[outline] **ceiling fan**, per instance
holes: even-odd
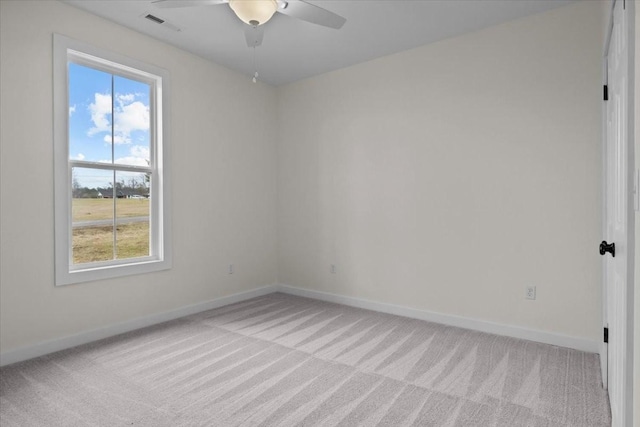
[[[271,19],[276,12],[319,25],[336,29],[340,29],[345,23],[346,19],[334,13],[320,7],[301,0],[156,0],[151,3],[160,8],[174,8],[228,4],[240,20],[249,25],[245,30],[248,47],[258,47],[262,42],[264,31],[261,26]]]

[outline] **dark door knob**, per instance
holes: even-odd
[[[608,244],[606,241],[602,241],[599,247],[599,251],[601,255],[606,255],[604,254],[608,252],[611,253],[612,257],[615,257],[615,243]]]

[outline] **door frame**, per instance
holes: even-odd
[[[622,319],[626,324],[626,340],[625,344],[626,362],[623,367],[623,378],[625,382],[621,399],[622,415],[623,419],[619,425],[624,427],[632,425],[634,415],[633,411],[634,337],[634,297],[635,225],[635,212],[634,193],[640,190],[635,185],[636,166],[635,161],[635,124],[636,120],[634,95],[635,85],[635,0],[612,0],[609,11],[603,58],[603,73],[604,85],[608,84],[608,53],[611,33],[613,29],[613,13],[616,2],[623,2],[625,10],[627,44],[628,48],[627,75],[627,113],[628,117],[627,124],[627,185],[629,190],[627,194],[627,246],[626,250],[627,262],[627,277],[625,297],[627,319]],[[607,171],[606,140],[607,131],[606,106],[606,101],[603,101],[602,121],[603,125],[603,137],[602,152],[603,156],[602,193],[603,201],[602,205],[603,213],[602,229],[605,234],[607,225],[607,201],[606,178]],[[607,327],[610,314],[607,310],[606,267],[606,258],[602,259],[602,281],[603,285],[602,294],[602,313],[603,327]],[[603,385],[606,389],[608,385],[607,371],[608,346],[603,342],[600,351],[600,356]],[[640,419],[640,414],[635,414],[636,419]]]

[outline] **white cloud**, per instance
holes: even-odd
[[[124,136],[116,134],[114,137],[115,144],[124,144],[132,142],[129,138],[128,141]],[[111,134],[107,134],[103,138],[105,142],[110,144],[112,142],[112,138]]]
[[[150,153],[149,148],[143,146],[135,145],[130,148],[129,152],[129,156],[122,157],[115,160],[115,163],[120,164],[132,165],[137,166],[147,166],[149,165],[148,161]]]
[[[136,131],[148,131],[150,121],[149,106],[139,101],[135,101],[136,94],[116,94],[116,104],[114,107],[114,126],[113,131],[114,135],[113,142],[116,144],[128,144],[132,143],[131,134]],[[101,133],[107,133],[104,137],[104,142],[111,143],[111,126],[110,119],[112,106],[111,97],[109,94],[94,93],[94,97],[95,101],[89,105],[89,109],[94,127],[89,129],[88,135],[91,136]]]
[[[148,164],[145,159],[137,157],[131,156],[127,156],[125,157],[119,158],[114,161],[118,164],[133,166],[148,166]]]
[[[72,160],[84,160],[85,158],[84,154],[80,153],[79,153],[74,157],[72,157]]]
[[[129,93],[131,94],[117,94],[116,97],[117,101],[121,104],[126,103],[130,103],[134,101],[136,96],[137,95]]]
[[[122,104],[115,110],[115,134],[121,134],[130,142],[131,140],[129,136],[132,132],[140,130],[145,131],[149,129],[149,107],[138,101],[136,101],[129,104]]]
[[[94,97],[95,101],[90,104],[88,108],[91,114],[91,119],[95,127],[90,128],[88,132],[89,137],[98,133],[111,131],[111,127],[109,119],[107,116],[111,116],[111,96],[108,94],[95,93]]]
[[[131,155],[145,159],[149,159],[150,157],[150,151],[148,147],[136,145],[137,146],[132,146],[130,150]]]
[[[69,117],[71,117],[76,110],[76,105],[74,104],[73,106],[69,107]]]

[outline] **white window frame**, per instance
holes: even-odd
[[[166,70],[102,49],[97,48],[58,34],[53,35],[53,84],[54,176],[55,234],[55,285],[59,286],[170,269],[172,264],[170,217],[170,181],[168,141],[169,129],[169,74]],[[69,61],[109,73],[147,82],[153,87],[150,99],[151,130],[150,147],[150,164],[148,168],[142,167],[94,163],[70,159],[68,135],[69,130],[68,65]],[[148,173],[153,174],[150,197],[150,255],[146,257],[77,264],[73,264],[72,249],[72,167],[88,166],[93,168]]]

